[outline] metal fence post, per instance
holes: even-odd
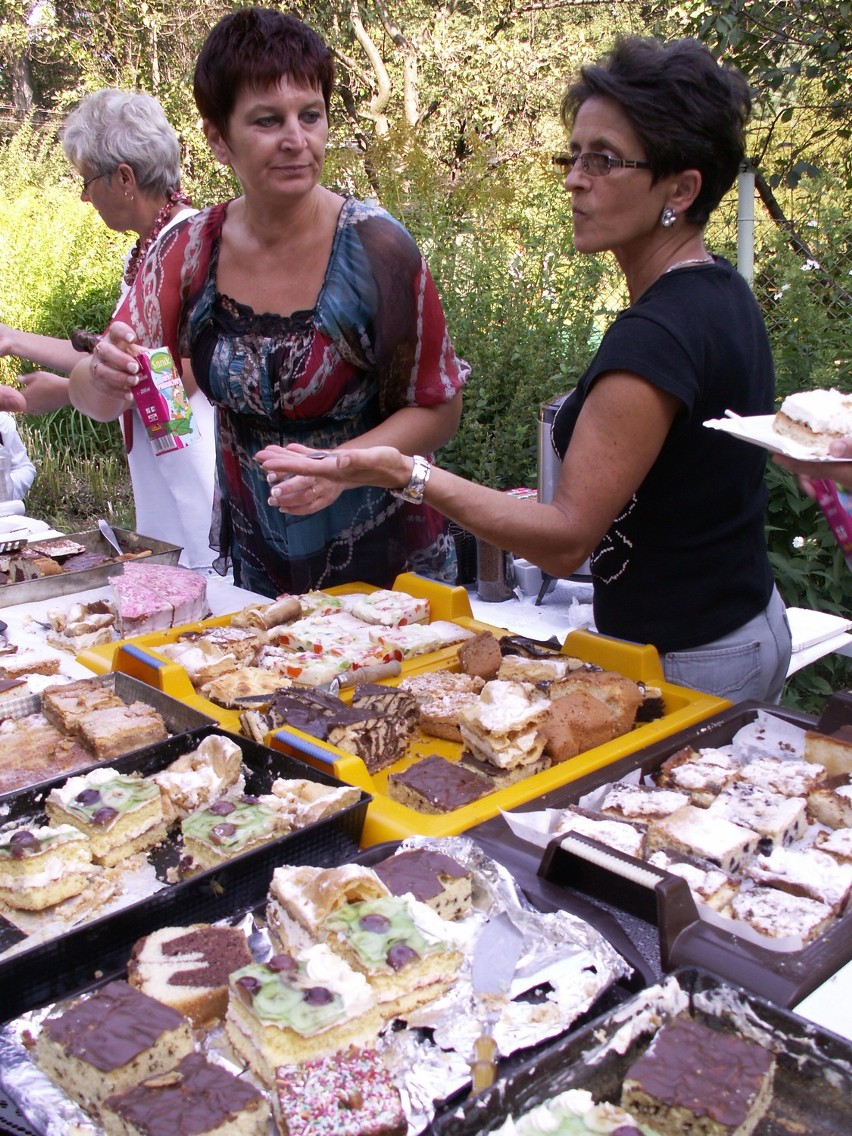
[[[754,237],[755,217],[754,212],[755,178],[754,168],[747,160],[742,163],[738,177],[737,250],[737,269],[752,285],[754,277]]]

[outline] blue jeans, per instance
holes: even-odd
[[[784,604],[776,587],[765,610],[741,627],[717,640],[695,649],[669,652],[662,656],[664,674],[668,682],[719,696],[735,702],[750,700],[776,703],[780,701],[792,650],[791,634]]]

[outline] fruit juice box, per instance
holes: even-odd
[[[136,357],[140,367],[140,379],[132,392],[154,453],[159,455],[184,448],[200,439],[200,432],[194,419],[187,394],[168,347],[144,348]]]

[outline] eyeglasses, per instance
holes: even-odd
[[[86,192],[91,184],[96,180],[105,176],[102,172],[87,179],[82,179],[82,191]]]
[[[573,169],[578,161],[581,165],[583,172],[593,177],[608,176],[613,168],[626,168],[651,169],[651,163],[644,160],[633,160],[617,158],[601,153],[593,152],[579,154],[563,153],[555,154],[552,158],[552,162],[561,176],[565,178]]]

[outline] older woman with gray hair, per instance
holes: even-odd
[[[180,143],[157,99],[143,92],[105,89],[86,96],[68,116],[60,134],[64,152],[82,179],[81,199],[90,203],[110,230],[136,233],[138,238],[125,259],[120,285],[119,304],[130,287],[158,237],[196,213],[180,186]],[[213,410],[185,365],[183,379],[202,440],[177,452],[155,455],[136,409],[121,417],[133,488],[137,532],[183,547],[181,562],[193,567],[208,566],[214,558],[209,541],[213,496],[215,457]],[[21,375],[22,390],[0,386],[0,409],[35,414],[46,413],[70,404],[68,374],[98,339],[85,331],[74,332],[68,341],[0,326],[0,355],[13,355],[50,369]]]

